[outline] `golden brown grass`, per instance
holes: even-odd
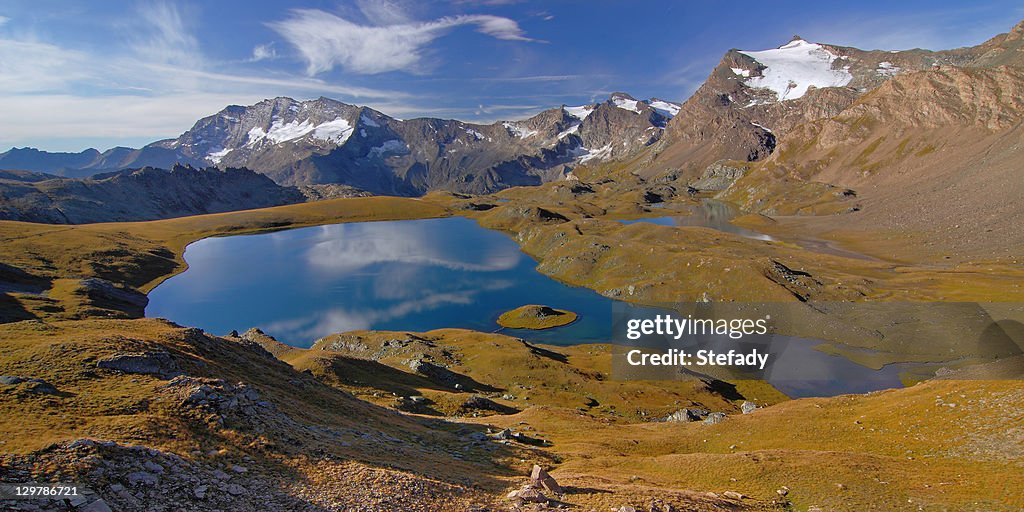
[[[572,323],[577,319],[577,315],[571,311],[546,307],[539,305],[524,305],[501,314],[497,320],[498,324],[507,328],[541,330],[567,325]],[[552,311],[548,313],[545,308]]]

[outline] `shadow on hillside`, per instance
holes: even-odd
[[[551,359],[560,363],[568,364],[568,358],[563,354],[553,351],[532,345],[524,340],[520,340],[523,344],[525,346],[530,350],[531,354]]]
[[[25,320],[35,319],[36,316],[24,308],[18,299],[6,293],[0,293],[0,324],[20,321]]]
[[[452,372],[454,381],[449,385],[430,379],[425,376],[403,371],[375,361],[339,355],[333,355],[330,361],[330,373],[344,385],[369,387],[393,393],[399,396],[412,396],[421,394],[418,389],[429,389],[437,391],[456,391],[454,384],[459,384],[463,392],[498,392],[503,390],[489,385],[480,383],[467,376]]]

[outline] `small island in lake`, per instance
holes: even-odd
[[[518,329],[530,329],[539,330],[563,326],[574,322],[577,318],[577,314],[570,311],[552,308],[548,306],[538,305],[525,305],[506,312],[499,316],[497,323],[504,327]]]

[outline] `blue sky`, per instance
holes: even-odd
[[[5,0],[0,8],[0,148],[30,146],[53,151],[77,151],[87,147],[138,146],[157,139],[177,136],[200,118],[231,104],[251,104],[268,97],[285,96],[303,99],[325,96],[375,108],[396,117],[434,116],[484,122],[525,117],[549,107],[604,99],[611,91],[624,91],[638,97],[685,101],[730,47],[752,50],[777,47],[796,33],[809,40],[871,49],[946,48],[977,44],[1024,19],[1024,8],[1019,1],[980,2],[863,0],[859,2],[579,1],[456,0],[447,2],[392,0],[322,1],[85,1]]]

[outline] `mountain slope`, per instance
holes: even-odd
[[[1024,222],[1024,211],[1018,205],[1024,191],[1020,163],[1024,158],[1024,68],[1003,66],[994,69],[948,67],[900,75],[871,92],[834,117],[798,125],[781,142],[777,152],[720,196],[752,210],[770,214],[816,213],[794,190],[808,184],[827,184],[855,192],[859,210],[844,216],[843,224],[923,236],[933,258],[981,254],[990,257],[1012,256],[1024,243],[1024,236],[1017,227]]]
[[[281,187],[266,177],[248,170],[231,168],[221,171],[214,169],[200,170],[189,167],[177,166],[168,171],[151,168],[115,172],[84,179],[71,179],[21,173],[22,180],[5,179],[5,174],[0,174],[0,219],[61,224],[147,220],[274,206],[306,201],[302,192],[292,187]]]
[[[672,170],[692,178],[713,162],[724,159],[747,161],[762,160],[772,153],[779,139],[800,123],[836,116],[858,98],[898,75],[945,66],[970,67],[989,67],[1022,62],[1021,39],[1024,29],[1023,22],[1006,34],[1001,34],[978,46],[944,51],[914,50],[900,51],[862,50],[854,48],[808,42],[798,37],[776,49],[757,51],[730,50],[695,94],[684,103],[679,113],[669,124],[662,140],[652,146],[633,169],[643,176],[652,176]]]

